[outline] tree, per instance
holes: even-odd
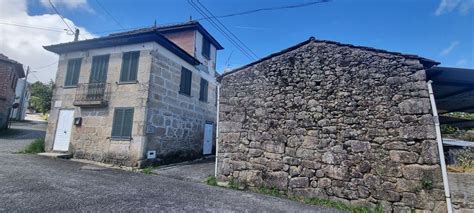
[[[49,111],[51,107],[52,94],[54,82],[51,79],[48,85],[38,81],[32,84],[31,89],[31,93],[30,91],[31,97],[29,103],[29,107],[34,110],[43,114],[49,112]]]

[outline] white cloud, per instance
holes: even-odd
[[[474,0],[441,0],[441,1],[438,7],[435,12],[435,15],[438,16],[451,12],[457,9],[462,14],[467,14],[474,6]]]
[[[51,0],[52,3],[57,7],[64,7],[71,10],[74,9],[83,9],[87,11],[92,12],[93,11],[91,7],[89,5],[87,1],[88,0]],[[49,0],[40,0],[41,4],[45,7],[50,8],[51,6],[49,2]]]
[[[31,28],[15,26],[4,24],[0,24],[0,52],[6,55],[10,58],[32,68],[39,68],[36,73],[32,74],[29,78],[30,82],[38,80],[45,82],[51,79],[55,80],[55,76],[57,69],[57,64],[53,64],[58,60],[58,55],[45,50],[43,46],[48,45],[73,41],[74,37],[60,28],[67,28],[59,16],[55,14],[29,15],[27,9],[27,0],[0,0],[0,19],[2,23],[10,23],[45,28],[50,30],[43,30]],[[84,28],[76,26],[73,21],[65,18],[65,21],[73,28],[77,27],[81,32],[81,39],[95,37]]]
[[[440,56],[446,56],[450,54],[460,43],[459,41],[453,41],[451,44],[440,52]]]

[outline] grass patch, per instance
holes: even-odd
[[[209,176],[206,180],[206,184],[209,185],[213,186],[217,186],[217,180],[215,176]]]
[[[152,174],[154,169],[156,168],[152,166],[149,166],[143,169],[142,170],[141,172],[145,174]]]
[[[44,152],[44,145],[45,139],[43,138],[36,138],[32,143],[27,146],[22,150],[19,152],[17,153],[26,154],[35,154],[39,153]]]
[[[379,205],[374,209],[372,210],[367,207],[350,205],[341,202],[324,199],[314,198],[306,198],[298,196],[291,195],[286,191],[279,190],[275,188],[270,188],[262,186],[256,188],[248,188],[250,191],[275,197],[283,198],[311,205],[319,206],[341,210],[356,213],[368,213],[373,212],[378,213],[382,213],[383,208]],[[242,185],[233,178],[229,180],[227,188],[241,190],[246,188]],[[216,178],[213,176],[209,176],[206,180],[207,185],[218,186]]]

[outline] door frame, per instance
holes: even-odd
[[[54,150],[54,146],[56,139],[56,133],[58,129],[58,127],[60,116],[61,111],[66,110],[72,111],[74,112],[73,117],[73,121],[74,123],[74,119],[75,109],[71,108],[62,108],[58,109],[58,116],[57,116],[55,128],[53,136],[53,142],[51,147],[51,151],[56,151],[58,150]],[[72,133],[73,123],[71,123],[71,134],[69,140],[68,151],[66,151],[67,152],[69,152],[69,148],[71,143]],[[65,151],[57,151],[60,152],[65,152]]]

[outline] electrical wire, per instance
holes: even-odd
[[[290,9],[309,6],[322,3],[326,3],[330,1],[331,0],[320,0],[318,1],[304,3],[292,5],[279,6],[266,8],[262,8],[245,11],[234,13],[224,15],[216,16],[216,18],[223,18],[236,16],[249,14],[264,11],[268,11],[277,10]],[[197,19],[196,20],[198,21],[208,19],[205,17]]]
[[[101,7],[102,11],[103,9],[111,19],[124,30],[125,30],[124,26],[113,16],[111,14],[99,1],[100,0],[95,0],[97,4]]]
[[[53,9],[56,13],[61,19],[68,28],[70,31],[74,33],[75,32],[64,19],[62,15],[59,12],[54,5],[51,0],[48,0],[48,1]]]
[[[212,17],[215,20],[231,35],[251,53],[253,57],[255,57],[257,60],[259,57],[243,42],[230,30],[220,21],[215,17],[213,13],[202,4],[201,4],[199,0],[196,0],[198,4],[208,12]]]
[[[32,70],[36,70],[43,69],[49,67],[58,63],[56,60],[54,63],[53,61],[53,63],[38,67],[34,68],[32,68]]]
[[[0,22],[0,24],[12,26],[22,27],[27,28],[43,30],[57,32],[65,32],[63,31],[68,29],[54,28],[42,27],[30,25],[27,25],[14,23]]]
[[[244,55],[250,60],[255,60],[255,58],[250,54],[240,45],[229,36],[228,33],[223,30],[212,18],[207,18],[209,19],[206,19],[211,25],[215,27],[217,31],[218,31],[232,44]],[[209,17],[202,9],[191,0],[187,0],[188,4],[189,4],[199,13],[204,17]]]

